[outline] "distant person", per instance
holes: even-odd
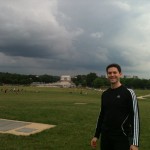
[[[134,91],[125,87],[125,86],[121,84],[120,79],[122,75],[121,68],[118,64],[111,64],[106,67],[107,76],[111,86],[107,90],[102,93],[101,100],[101,110],[98,119],[95,134],[91,141],[91,144],[92,148],[96,148],[97,144],[97,141],[101,135],[100,146],[100,150],[138,150],[139,144],[139,112],[138,103]]]

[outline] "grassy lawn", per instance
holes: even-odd
[[[46,130],[37,134],[32,135],[28,136],[18,136],[7,134],[0,134],[0,149],[3,150],[91,150],[90,141],[94,133],[97,118],[99,113],[101,92],[99,91],[82,89],[82,94],[81,94],[81,89],[72,89],[50,88],[24,87],[19,87],[19,89],[24,89],[18,93],[10,92],[11,87],[0,87],[3,91],[0,91],[0,118],[40,123],[53,124],[57,127],[50,129]],[[143,100],[139,100],[140,113],[141,121],[141,131],[140,150],[150,150],[150,145],[149,143],[150,139],[150,110],[149,112],[150,104],[150,98],[148,98]],[[150,94],[150,91],[146,90],[137,90],[136,92],[137,96]],[[85,104],[74,104],[76,103],[87,103]],[[5,93],[4,91],[5,89],[9,90]]]

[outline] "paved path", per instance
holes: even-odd
[[[55,125],[44,124],[40,123],[26,122],[22,121],[10,120],[4,119],[0,119],[0,133],[7,133],[11,134],[20,135],[28,136],[28,135],[37,133],[50,128],[55,127]]]
[[[141,99],[145,99],[146,97],[150,97],[150,93],[149,95],[139,96],[136,98]]]

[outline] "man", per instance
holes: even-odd
[[[98,120],[96,128],[95,134],[91,141],[91,147],[96,148],[97,141],[101,134],[101,140],[100,144],[101,150],[138,150],[139,142],[139,114],[138,103],[134,91],[123,86],[120,81],[120,77],[122,76],[121,67],[117,64],[111,64],[107,66],[106,70],[108,79],[111,85],[110,88],[103,92],[101,99],[101,111]]]

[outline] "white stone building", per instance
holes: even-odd
[[[60,79],[60,82],[71,82],[71,76],[69,75],[62,75]]]
[[[66,88],[77,87],[75,85],[71,80],[71,76],[69,75],[63,75],[60,77],[60,81],[53,83],[44,84],[40,84],[37,86],[48,87],[59,87]]]

